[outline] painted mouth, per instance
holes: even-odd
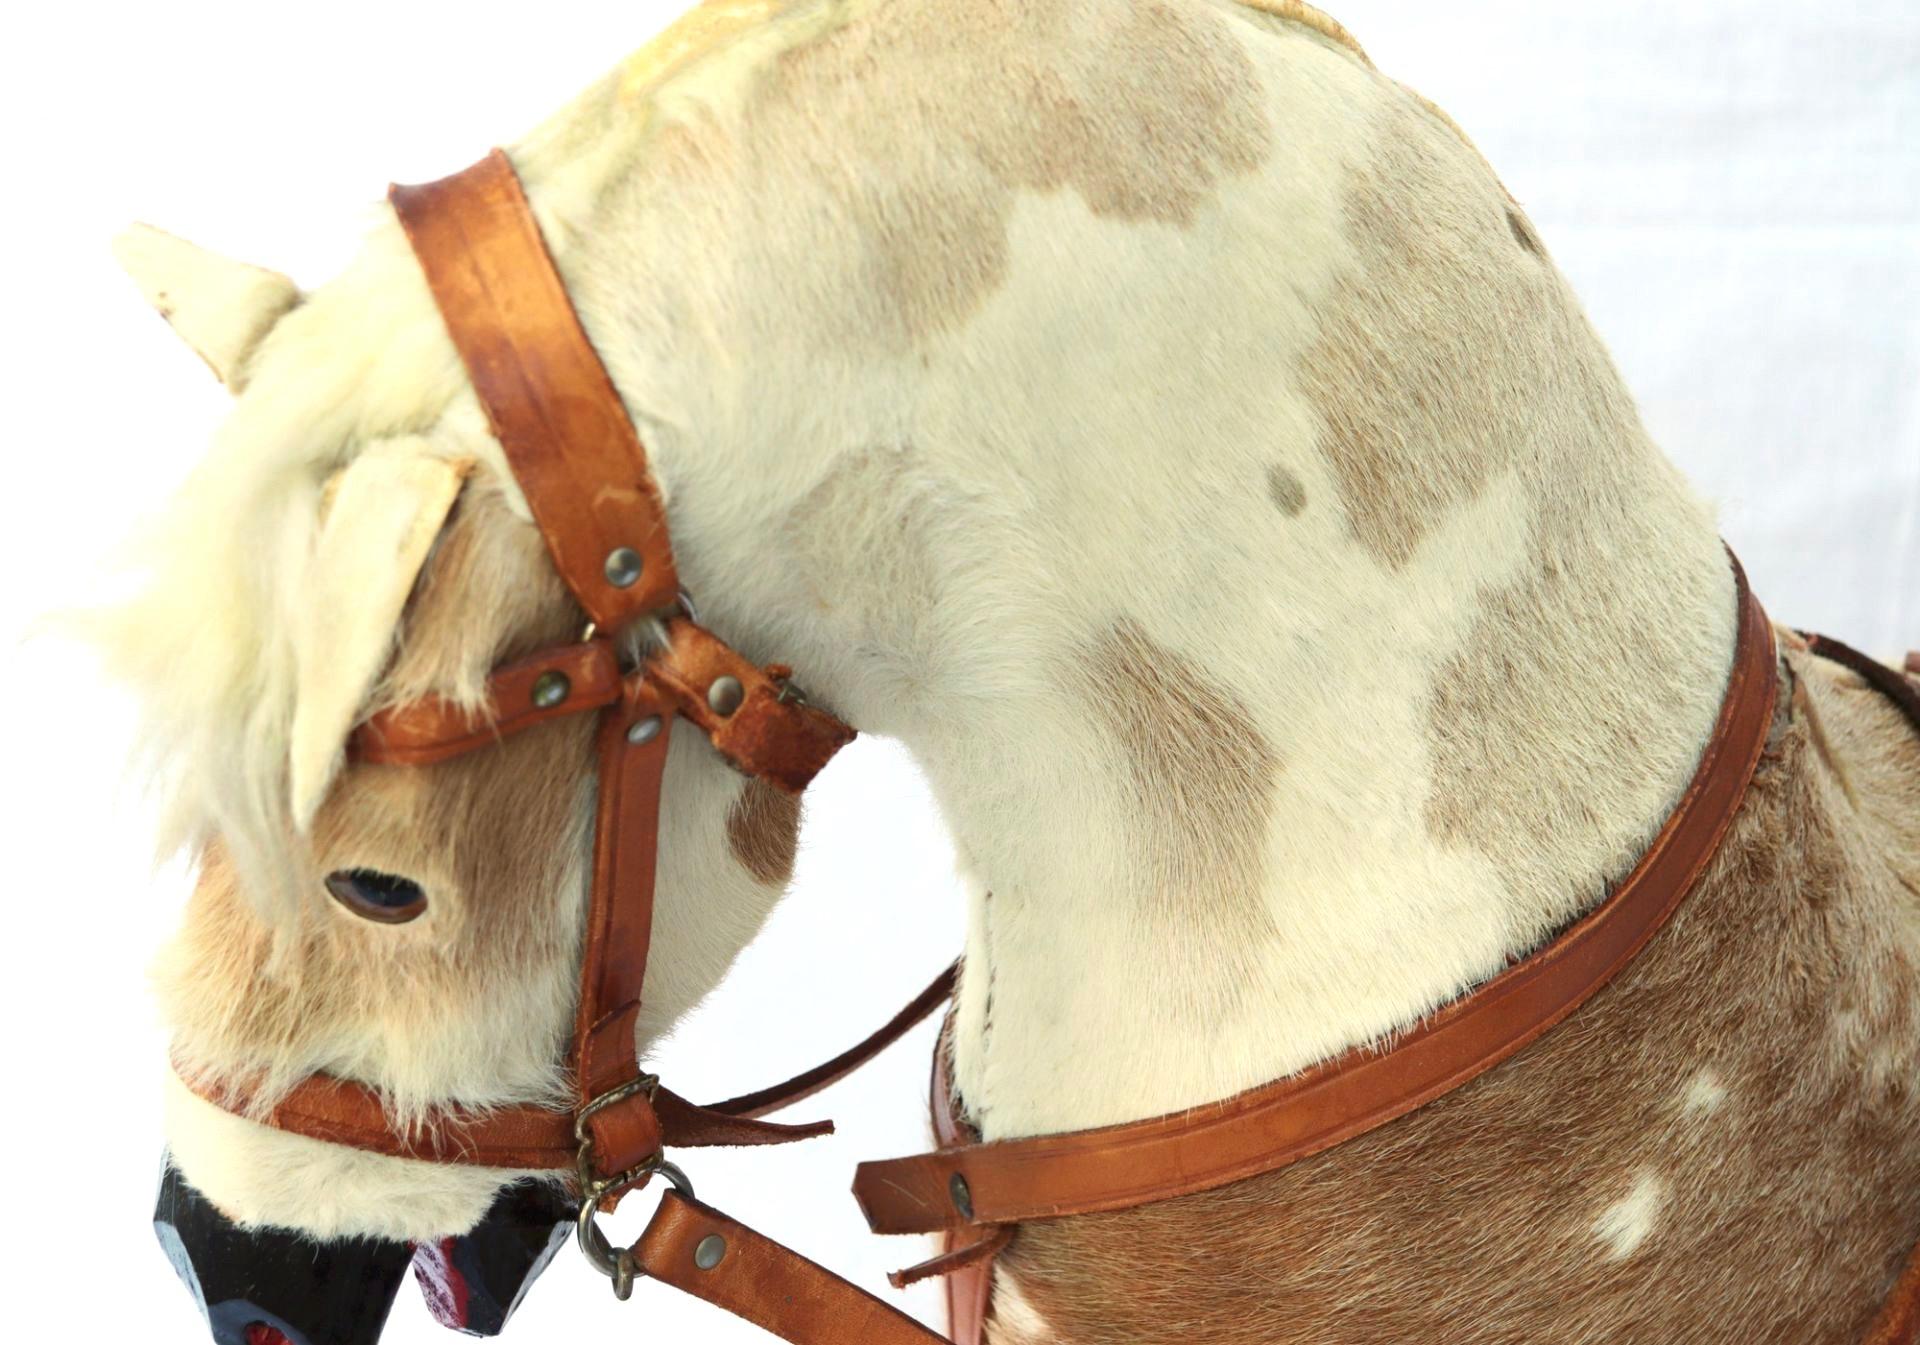
[[[434,1317],[445,1327],[475,1336],[497,1336],[572,1231],[574,1211],[557,1188],[547,1182],[525,1182],[505,1189],[471,1232],[426,1245],[362,1237],[321,1241],[284,1229],[241,1227],[222,1214],[167,1161],[155,1211],[155,1231],[176,1270],[197,1301],[216,1345],[375,1345],[410,1266]]]

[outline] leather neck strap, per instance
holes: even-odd
[[[1602,904],[1549,945],[1403,1034],[1385,1051],[1359,1047],[1299,1075],[1176,1115],[1085,1131],[946,1148],[932,1154],[860,1165],[853,1188],[873,1230],[884,1233],[927,1233],[1126,1208],[1207,1190],[1292,1164],[1412,1111],[1513,1056],[1596,994],[1658,931],[1696,882],[1739,808],[1764,746],[1773,716],[1778,672],[1771,628],[1735,562],[1740,620],[1731,676],[1717,723],[1689,787],[1640,862]]]

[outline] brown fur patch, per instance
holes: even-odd
[[[785,886],[793,874],[801,821],[801,798],[779,789],[758,778],[748,780],[728,812],[726,830],[731,853],[759,883]]]
[[[1410,1116],[1295,1167],[1196,1196],[1130,1211],[1026,1225],[1003,1261],[1057,1345],[1341,1345],[1370,1340],[1492,1345],[1549,1340],[1640,1343],[1854,1345],[1920,1234],[1920,992],[1913,969],[1920,942],[1920,741],[1883,699],[1837,687],[1829,670],[1796,653],[1789,660],[1823,706],[1833,747],[1869,787],[1858,813],[1841,792],[1787,701],[1749,797],[1707,875],[1664,932],[1607,990],[1521,1056]],[[1656,1175],[1665,1194],[1651,1233],[1629,1255],[1611,1261],[1593,1226],[1640,1173]],[[1707,1115],[1689,1104],[1689,1084],[1708,1069],[1727,1091]]]
[[[1306,489],[1298,474],[1283,465],[1276,464],[1268,470],[1268,494],[1278,509],[1288,517],[1296,517],[1304,510],[1306,503]]]
[[[1247,942],[1270,935],[1269,918],[1260,898],[1272,783],[1281,766],[1276,753],[1243,708],[1189,661],[1153,640],[1136,622],[1123,619],[1094,648],[1084,670],[1090,708],[1121,747],[1139,822],[1131,839],[1140,890],[1154,919],[1175,923],[1200,921],[1213,930],[1207,946],[1218,946],[1220,925],[1243,929]]]
[[[1262,163],[1271,139],[1252,62],[1217,16],[1200,5],[1152,0],[1124,5],[1097,0],[1068,4],[1022,0],[898,0],[873,6],[818,39],[783,52],[764,81],[766,105],[748,115],[763,161],[800,173],[832,194],[864,243],[867,288],[881,296],[881,318],[909,340],[959,325],[1000,286],[1008,267],[1008,223],[1018,196],[1072,191],[1097,216],[1178,226],[1191,221],[1223,180]]]
[[[320,1067],[357,1074],[402,1039],[421,1062],[486,1043],[490,1034],[473,1030],[513,1006],[551,1019],[552,1047],[540,1068],[554,1070],[565,1031],[583,893],[568,880],[585,853],[593,721],[566,719],[431,768],[356,766],[349,769],[315,820],[309,865],[313,899],[295,929],[271,931],[242,897],[217,846],[208,853],[181,932],[159,970],[160,990],[181,1058],[208,1072],[270,1071],[270,1088]],[[471,485],[421,579],[386,699],[477,684],[494,664],[577,632],[578,612],[553,572],[535,529],[509,514],[496,488]],[[428,913],[405,926],[378,925],[353,916],[319,890],[325,873],[355,867],[414,878],[429,894]],[[527,1062],[468,1058],[463,1075],[508,1089],[528,1088]],[[492,1033],[503,1045],[525,1029]]]

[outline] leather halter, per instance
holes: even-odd
[[[687,719],[742,773],[798,793],[854,734],[842,722],[803,701],[784,666],[757,667],[685,613],[660,497],[633,423],[581,325],[511,164],[498,150],[465,172],[423,187],[395,187],[390,195],[451,337],[562,578],[600,635],[500,668],[488,679],[490,714],[475,716],[434,697],[381,712],[353,735],[349,751],[360,762],[419,767],[475,751],[564,715],[597,714],[598,798],[592,879],[573,1043],[574,1106],[566,1111],[529,1105],[452,1112],[419,1129],[396,1124],[374,1088],[316,1074],[263,1107],[236,1086],[189,1078],[188,1085],[219,1106],[294,1133],[395,1156],[533,1170],[574,1170],[582,1245],[623,1296],[638,1275],[670,1281],[793,1340],[857,1339],[923,1345],[941,1340],[904,1314],[694,1200],[683,1176],[663,1158],[666,1146],[778,1143],[828,1133],[830,1122],[788,1127],[756,1118],[828,1084],[912,1026],[952,993],[949,973],[888,1027],[837,1061],[770,1089],[710,1108],[690,1104],[638,1069],[634,1035],[649,952],[662,780],[673,719]],[[637,1244],[616,1253],[593,1223],[594,1212],[662,1172],[675,1182]],[[631,669],[620,657],[637,623],[650,623],[656,645]]]
[[[583,1244],[621,1293],[640,1275],[668,1282],[801,1345],[932,1345],[942,1339],[883,1302],[694,1199],[664,1154],[667,1147],[785,1142],[825,1133],[831,1124],[779,1125],[758,1119],[851,1073],[952,996],[952,968],[880,1031],[834,1060],[773,1087],[707,1107],[689,1103],[637,1068],[634,1030],[648,958],[662,773],[673,719],[687,719],[740,771],[795,793],[854,735],[793,692],[786,667],[756,667],[683,611],[663,507],[635,427],[577,318],[512,166],[499,150],[461,175],[391,194],[452,338],[561,576],[602,635],[502,667],[489,678],[491,714],[477,717],[433,698],[381,712],[352,736],[355,759],[394,766],[431,766],[567,715],[597,714],[599,794],[592,884],[573,1043],[574,1106],[566,1111],[530,1105],[450,1112],[422,1129],[396,1125],[370,1086],[318,1074],[262,1106],[236,1086],[186,1081],[215,1104],[286,1131],[401,1157],[574,1174]],[[1357,1049],[1303,1074],[1182,1114],[1076,1133],[984,1144],[970,1141],[942,1074],[935,1086],[938,1153],[860,1166],[855,1192],[876,1232],[944,1232],[950,1252],[894,1281],[949,1274],[958,1340],[976,1340],[984,1318],[988,1267],[1020,1221],[1146,1204],[1272,1171],[1399,1117],[1512,1057],[1599,991],[1655,935],[1696,881],[1742,802],[1770,724],[1778,671],[1770,628],[1736,563],[1740,632],[1720,718],[1690,786],[1637,868],[1570,931],[1381,1049]],[[592,1224],[593,1213],[658,1172],[674,1181],[639,1241],[616,1253]],[[645,621],[657,639],[636,667],[624,664],[625,636]]]

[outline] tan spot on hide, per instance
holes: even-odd
[[[1403,567],[1429,531],[1498,474],[1534,452],[1543,437],[1540,401],[1528,394],[1559,372],[1552,367],[1591,343],[1573,301],[1555,275],[1514,247],[1504,195],[1481,159],[1466,145],[1434,135],[1416,106],[1397,99],[1380,122],[1373,160],[1355,167],[1344,211],[1352,263],[1324,302],[1319,337],[1304,355],[1301,385],[1321,417],[1320,445],[1333,471],[1354,537],[1384,564]]]
[[[1178,228],[1192,221],[1224,180],[1260,165],[1271,141],[1252,62],[1217,15],[1197,4],[1098,0],[897,0],[867,7],[837,29],[783,53],[763,81],[766,105],[748,115],[762,160],[817,184],[858,232],[865,260],[861,288],[879,295],[875,319],[908,341],[959,325],[1000,286],[1008,269],[1008,224],[1019,196],[1072,192],[1098,217]]]
[[[1699,670],[1726,665],[1721,628],[1659,616],[1696,595],[1676,593],[1667,577],[1678,544],[1646,501],[1673,498],[1671,471],[1648,441],[1631,398],[1564,281],[1542,258],[1515,244],[1509,199],[1482,160],[1409,99],[1396,96],[1378,116],[1370,159],[1356,167],[1344,209],[1351,261],[1322,303],[1320,332],[1298,371],[1320,421],[1318,442],[1353,539],[1383,567],[1404,568],[1430,536],[1496,480],[1511,488],[1525,566],[1501,588],[1457,595],[1464,632],[1434,678],[1430,709],[1432,760],[1427,826],[1446,845],[1481,850],[1510,887],[1564,892],[1564,904],[1542,913],[1537,938],[1598,893],[1573,889],[1563,867],[1609,876],[1624,871],[1648,838],[1620,820],[1654,817],[1682,785],[1694,763],[1668,726],[1690,706],[1711,723]],[[1711,575],[1717,557],[1705,556],[1695,572]]]
[[[1694,762],[1676,751],[1664,765],[1655,762],[1648,746],[1659,741],[1676,705],[1698,697],[1697,689],[1673,685],[1674,670],[1698,665],[1689,648],[1699,633],[1637,623],[1612,591],[1575,582],[1559,561],[1549,560],[1514,583],[1487,596],[1454,657],[1438,669],[1430,701],[1431,784],[1424,817],[1430,833],[1443,844],[1473,849],[1488,859],[1510,890],[1564,891],[1533,938],[1544,937],[1599,893],[1575,888],[1555,867],[1557,857],[1578,845],[1600,853],[1596,874],[1625,873],[1648,839],[1641,827],[1622,827],[1619,818],[1658,817],[1662,803],[1645,799],[1646,782],[1662,769],[1677,793]],[[1597,680],[1588,674],[1627,647],[1637,647],[1633,676]],[[1567,753],[1563,724],[1582,724],[1583,751]]]
[[[1272,783],[1279,770],[1278,756],[1241,705],[1194,664],[1153,640],[1137,623],[1123,619],[1094,648],[1084,670],[1090,708],[1119,746],[1138,829],[1131,839],[1142,890],[1158,917],[1207,922],[1216,937],[1222,923],[1240,927],[1250,939],[1269,933],[1268,917],[1260,898]]]
[[[1407,1117],[1295,1166],[1215,1191],[1124,1212],[1026,1224],[1002,1260],[1053,1345],[1349,1345],[1353,1342],[1684,1341],[1691,1345],[1856,1345],[1920,1232],[1920,1033],[1911,968],[1920,944],[1920,741],[1887,704],[1819,681],[1812,690],[1872,812],[1857,811],[1841,793],[1786,696],[1751,793],[1701,883],[1647,950],[1572,1018],[1510,1061]],[[1723,1124],[1703,1125],[1675,1105],[1707,1059],[1729,1096]],[[1659,1200],[1621,1209],[1650,1175],[1660,1181]]]
[[[1306,502],[1306,489],[1298,474],[1285,466],[1276,464],[1268,470],[1268,494],[1278,509],[1288,517],[1296,517],[1304,510]]]
[[[801,820],[801,798],[756,778],[747,781],[729,811],[726,824],[729,847],[736,860],[761,884],[784,885],[793,874]]]

